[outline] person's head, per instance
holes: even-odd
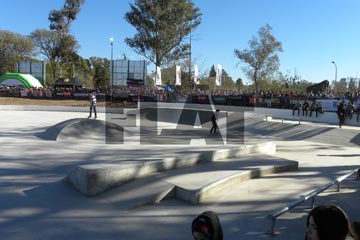
[[[206,211],[196,217],[193,221],[191,226],[193,238],[195,240],[222,240],[223,238],[223,234],[222,229],[219,218],[215,212],[211,211]]]
[[[307,223],[306,240],[345,240],[349,232],[350,227],[350,223],[348,217],[342,209],[337,206],[333,205],[322,205],[324,206],[319,206],[312,209],[307,218]]]
[[[352,224],[353,231],[353,235],[355,235],[359,240],[360,238],[360,220],[356,221],[355,220]]]

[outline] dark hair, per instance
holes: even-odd
[[[357,239],[360,239],[360,220],[356,221],[355,220],[352,224],[353,236],[354,237]]]
[[[208,238],[206,239],[213,240],[223,240],[223,233],[219,218],[215,212],[211,211],[206,211],[196,217],[193,221],[191,227],[192,231],[192,235],[194,232],[198,232],[202,234]]]
[[[309,220],[312,215],[314,222],[318,228],[317,231],[320,240],[344,240],[349,233],[351,228],[349,219],[344,211],[339,207],[335,205],[325,205],[323,206],[319,206],[312,209],[308,216],[307,221],[307,226],[309,226]]]

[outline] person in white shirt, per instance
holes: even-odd
[[[92,116],[92,111],[94,111],[94,115],[95,115],[94,119],[98,118],[97,117],[96,104],[96,92],[92,92],[94,93],[91,93],[89,97],[90,99],[90,110],[88,118],[89,120]]]

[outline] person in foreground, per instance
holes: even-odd
[[[193,238],[195,240],[223,240],[223,231],[220,222],[219,218],[215,212],[211,211],[206,211],[197,216],[193,221],[191,226]]]
[[[335,205],[325,205],[321,206],[318,206],[311,210],[308,216],[307,221],[307,226],[305,240],[357,240],[359,239],[354,232],[351,224],[345,212],[339,207]]]

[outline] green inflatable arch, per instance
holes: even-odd
[[[13,83],[15,79],[15,83],[16,81],[16,80],[26,87],[30,88],[33,87],[43,87],[39,80],[29,74],[13,73],[5,73],[4,75],[0,77],[0,85],[3,84],[8,84],[5,82],[9,82]],[[12,84],[15,85],[17,84]],[[19,83],[18,85],[20,85]]]

